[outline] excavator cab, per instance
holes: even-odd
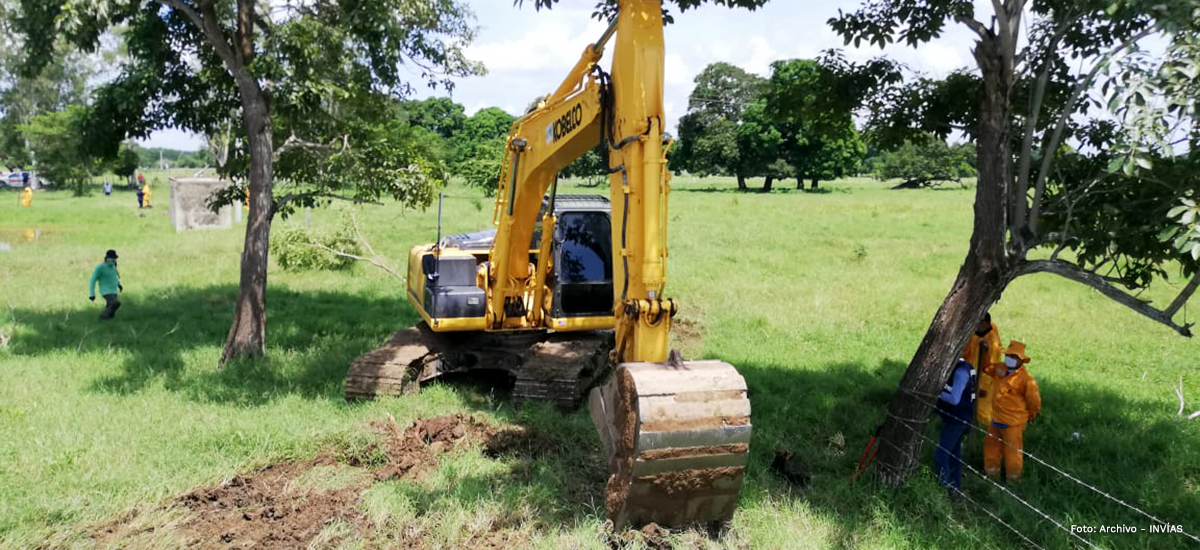
[[[613,306],[613,277],[610,208],[608,198],[600,195],[566,195],[556,199],[556,223],[552,249],[553,254],[552,277],[547,277],[547,286],[551,293],[550,317],[554,320],[549,328],[560,321],[565,326],[567,318],[593,317],[611,315]]]
[[[561,195],[543,200],[542,215],[552,207],[557,220],[549,254],[551,268],[545,284],[547,323],[531,330],[563,331],[609,329],[613,328],[613,278],[610,205],[608,197],[598,195]],[[496,229],[443,237],[438,243],[416,246],[410,252],[407,298],[434,332],[459,331],[465,326],[484,326],[486,310],[486,289],[484,281]],[[538,268],[541,231],[540,227],[534,232],[529,249],[530,269]]]

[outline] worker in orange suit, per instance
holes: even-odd
[[[33,196],[31,188],[29,186],[25,186],[21,196],[21,206],[26,208],[31,207],[31,204]]]
[[[992,477],[1000,477],[1002,461],[1005,471],[1006,479],[1010,482],[1019,481],[1023,468],[1023,436],[1027,423],[1035,418],[1041,411],[1041,399],[1037,383],[1025,366],[1030,360],[1026,353],[1025,343],[1012,341],[1003,351],[1004,359],[1002,363],[990,365],[987,373],[993,377],[993,388],[992,419],[984,445],[984,464],[986,473]]]
[[[149,208],[151,207],[151,200],[150,202],[151,194],[151,189],[148,182],[143,184],[142,190],[142,194],[144,197],[144,207]]]
[[[991,320],[990,311],[979,324],[962,352],[961,357],[975,367],[976,371],[982,373],[989,365],[1002,362],[1002,354],[1003,348],[996,325]],[[992,414],[992,392],[993,378],[989,376],[980,376],[978,380],[975,415],[976,422],[985,429],[990,425]]]

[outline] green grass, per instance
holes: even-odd
[[[351,359],[417,319],[397,281],[366,265],[347,272],[290,273],[271,267],[268,297],[268,359],[215,368],[234,305],[242,233],[238,230],[176,234],[167,222],[165,186],[155,190],[155,209],[138,211],[132,191],[75,198],[64,192],[38,192],[30,209],[18,209],[15,192],[0,196],[0,239],[13,247],[0,255],[0,332],[12,339],[0,357],[0,548],[27,548],[107,520],[268,462],[361,445],[364,423],[392,414],[400,421],[457,411],[543,429],[561,445],[553,457],[488,459],[477,451],[453,455],[423,481],[376,483],[359,504],[383,533],[415,529],[430,547],[461,544],[482,526],[498,522],[528,547],[603,547],[599,445],[584,411],[564,416],[545,406],[516,407],[492,400],[486,388],[460,384],[435,384],[414,397],[348,405],[341,398],[341,379]],[[972,190],[890,191],[867,181],[837,182],[818,195],[781,189],[769,195],[735,192],[731,180],[676,178],[671,198],[669,288],[700,331],[681,343],[689,357],[719,358],[738,367],[749,383],[755,429],[750,468],[737,515],[722,539],[709,540],[692,531],[673,535],[678,546],[776,548],[1019,548],[1019,538],[965,502],[949,502],[925,470],[898,491],[850,480],[858,456],[966,253]],[[1194,534],[1200,531],[1200,422],[1175,423],[1176,398],[1168,385],[1182,378],[1193,409],[1200,406],[1200,377],[1194,369],[1197,346],[1078,285],[1041,274],[1016,281],[992,312],[1003,337],[1028,343],[1046,412],[1026,433],[1027,450]],[[1015,491],[1066,525],[1130,524],[1149,528],[1149,521],[1029,462],[1027,478]],[[422,212],[387,206],[359,208],[359,219],[376,249],[399,264],[411,245],[434,239],[437,209]],[[1047,548],[1072,548],[1071,538],[986,484],[967,475],[966,492]],[[96,322],[99,305],[86,301],[86,280],[108,247],[120,251],[125,304],[113,323]],[[454,187],[447,191],[444,233],[489,228],[492,202],[472,190]],[[813,471],[809,489],[791,489],[766,468],[777,445],[795,449]],[[1181,535],[1092,535],[1090,539],[1107,548],[1192,548]],[[966,456],[979,466],[981,439],[971,437]],[[318,209],[314,224],[333,224],[338,213]],[[1155,287],[1148,295],[1164,300],[1171,289]],[[73,547],[88,547],[85,539],[67,537]],[[304,215],[277,224],[304,224]]]

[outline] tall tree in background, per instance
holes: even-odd
[[[737,137],[746,107],[759,95],[764,79],[731,64],[719,62],[709,65],[694,78],[695,86],[689,97],[688,111],[679,121],[679,149],[672,159],[677,168],[702,176],[731,174],[736,177],[739,190],[747,190],[746,178],[757,175],[753,170],[753,166],[745,160]]]
[[[92,56],[65,50],[62,44],[54,44],[55,53],[42,70],[35,75],[25,70],[22,55],[25,43],[18,27],[20,11],[19,0],[0,0],[0,164],[11,170],[34,167],[35,156],[31,155],[28,131],[24,132],[38,115],[64,111],[71,105],[82,105],[87,98],[89,81],[95,77],[97,60],[102,57],[112,57],[113,50],[104,46]],[[62,127],[69,115],[60,115],[54,120],[42,120],[38,127],[43,134],[55,127]]]
[[[867,70],[892,69],[890,64],[874,62],[860,69],[847,63],[838,55],[832,53],[820,60],[793,59],[773,62],[771,75],[766,84],[764,94],[767,114],[773,118],[782,135],[783,155],[796,170],[797,188],[802,190],[805,179],[811,182],[810,189],[817,190],[820,180],[828,180],[855,173],[867,149],[855,126],[853,114],[873,88],[871,80],[852,79],[845,75]]]
[[[18,26],[26,38],[25,61],[32,70],[45,67],[55,59],[55,40],[63,36],[83,52],[94,49],[105,32],[117,24],[127,26],[126,43],[130,57],[120,77],[100,90],[92,110],[92,134],[88,141],[110,157],[125,137],[143,137],[156,128],[175,126],[206,134],[215,134],[230,116],[240,117],[244,162],[230,162],[228,167],[247,181],[250,209],[245,237],[237,306],[221,359],[265,353],[266,291],[270,227],[274,215],[292,203],[320,197],[324,185],[351,186],[343,170],[373,178],[368,184],[354,187],[356,194],[376,195],[386,192],[413,204],[428,203],[431,186],[410,152],[387,147],[401,143],[391,128],[380,128],[368,113],[388,96],[406,93],[410,88],[401,68],[406,66],[431,85],[448,85],[448,77],[479,72],[463,55],[463,47],[473,36],[469,11],[456,0],[403,0],[260,3],[249,0],[222,2],[214,0],[102,0],[87,2],[68,0],[23,0]],[[317,188],[274,197],[276,161],[309,170],[314,166],[297,158],[300,153],[328,158],[319,168]]]
[[[947,107],[940,114],[947,124],[964,127],[976,141],[978,178],[969,251],[954,283],[917,348],[888,410],[880,432],[879,473],[887,483],[902,483],[917,466],[922,431],[935,397],[974,327],[1015,277],[1048,271],[1085,285],[1188,337],[1190,326],[1177,324],[1173,318],[1200,282],[1194,275],[1200,255],[1194,214],[1187,220],[1188,195],[1200,189],[1193,160],[1172,150],[1170,133],[1195,126],[1194,87],[1186,77],[1162,80],[1148,75],[1195,75],[1200,63],[1195,41],[1197,0],[1154,1],[994,0],[994,13],[980,18],[970,0],[871,0],[856,12],[840,14],[829,22],[848,42],[885,45],[900,39],[915,46],[937,38],[949,23],[962,25],[976,35],[972,51],[980,75],[967,96],[977,101],[968,112]],[[1177,260],[1190,281],[1166,307],[1157,307],[1129,292],[1145,288]],[[1139,40],[1157,33],[1164,36],[1176,54],[1165,62],[1127,63]],[[1074,137],[1094,153],[1064,153],[1064,143]],[[902,93],[895,96],[899,105],[923,106]],[[1087,117],[1097,106],[1108,108],[1112,116]],[[1049,251],[1045,259],[1027,258],[1036,248]],[[1146,106],[1173,106],[1157,112]]]

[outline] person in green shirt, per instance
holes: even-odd
[[[99,318],[103,320],[112,319],[121,305],[118,296],[118,292],[123,290],[117,268],[117,253],[111,249],[106,252],[104,262],[95,267],[89,283],[89,300],[95,301],[95,290],[98,284],[100,293],[106,301],[106,306]]]

